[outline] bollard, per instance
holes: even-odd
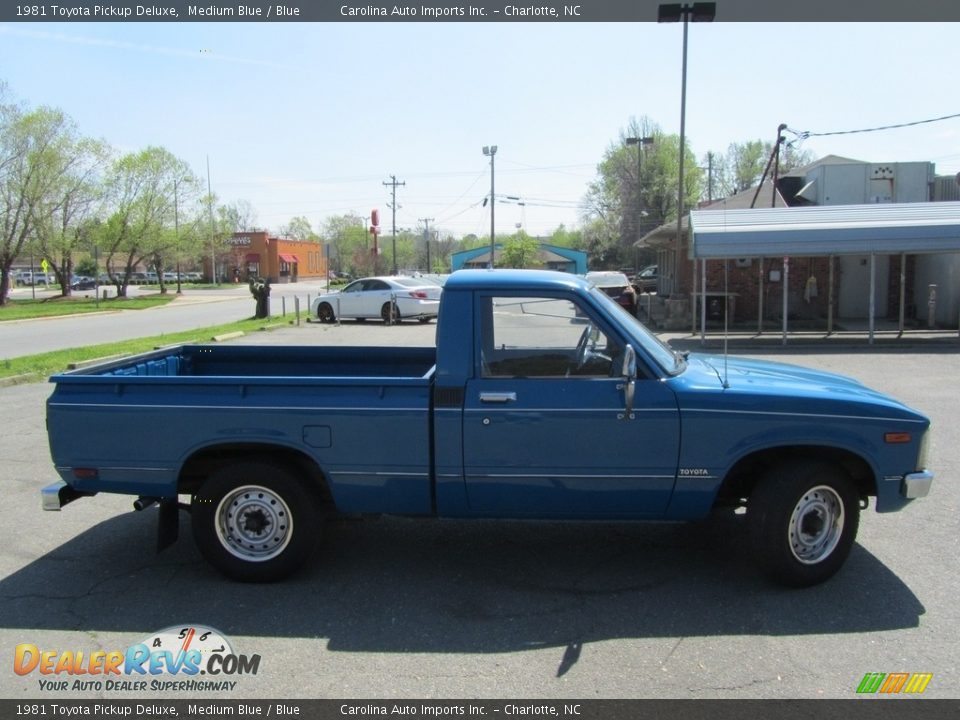
[[[936,298],[937,284],[929,284],[928,305],[928,311],[927,324],[928,328],[933,329],[936,323]]]
[[[286,313],[286,302],[285,304],[286,297],[282,295],[282,317],[285,317]]]
[[[300,326],[300,301],[299,296],[294,296],[295,316],[295,322],[296,326]]]

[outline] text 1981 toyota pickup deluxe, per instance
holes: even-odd
[[[231,578],[248,581],[278,580],[301,566],[314,546],[323,519],[337,513],[480,518],[608,520],[685,520],[701,518],[718,506],[744,506],[756,557],[767,576],[797,587],[822,582],[840,569],[854,542],[861,510],[872,495],[878,512],[896,511],[929,491],[933,475],[925,468],[927,417],[851,379],[783,364],[674,352],[604,294],[577,276],[539,271],[461,271],[450,277],[443,294],[435,348],[184,346],[58,375],[48,405],[49,442],[60,481],[43,490],[44,508],[57,509],[78,497],[104,492],[135,494],[137,508],[159,501],[161,546],[177,535],[178,495],[189,495],[192,532],[205,559]]]

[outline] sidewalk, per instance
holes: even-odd
[[[710,327],[702,339],[700,332],[663,332],[656,335],[676,349],[697,352],[722,352],[724,345],[732,352],[755,350],[792,352],[800,350],[822,352],[860,350],[884,352],[903,350],[908,351],[960,351],[960,331],[941,329],[905,329],[901,335],[895,322],[880,321],[875,326],[872,342],[867,321],[844,321],[843,328],[830,333],[825,330],[788,330],[785,336],[781,330],[765,329],[763,334],[737,327],[730,330],[725,337],[722,328]]]

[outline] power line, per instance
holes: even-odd
[[[960,118],[960,113],[950,115],[905,123],[863,129],[842,131],[822,132],[798,131],[788,128],[785,129],[792,133],[802,140],[812,137],[820,137],[863,133],[908,127],[951,119]]]

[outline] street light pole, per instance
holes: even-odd
[[[638,171],[637,180],[637,191],[638,213],[643,212],[642,188],[641,183],[642,161],[644,147],[651,145],[655,142],[653,137],[647,136],[641,137],[638,136],[634,137],[627,137],[625,141],[627,145],[637,145],[637,154],[638,160],[637,167]]]
[[[490,195],[491,217],[490,246],[490,255],[489,268],[493,269],[494,265],[495,245],[495,206],[494,183],[495,166],[494,165],[495,155],[497,151],[497,145],[483,147],[483,154],[490,157],[491,171],[491,186]]]
[[[179,179],[174,180],[174,192],[175,228],[176,250],[177,255],[176,259],[177,285],[176,295],[182,294],[180,257],[181,253],[179,232],[178,211],[178,187]]]
[[[715,18],[716,3],[710,2],[689,4],[661,4],[658,9],[658,22],[676,22],[682,20],[683,28],[681,106],[679,153],[677,234],[671,295],[675,297],[679,296],[679,274],[682,260],[681,243],[682,234],[681,225],[683,215],[684,181],[685,123],[688,25],[688,20],[710,22]]]

